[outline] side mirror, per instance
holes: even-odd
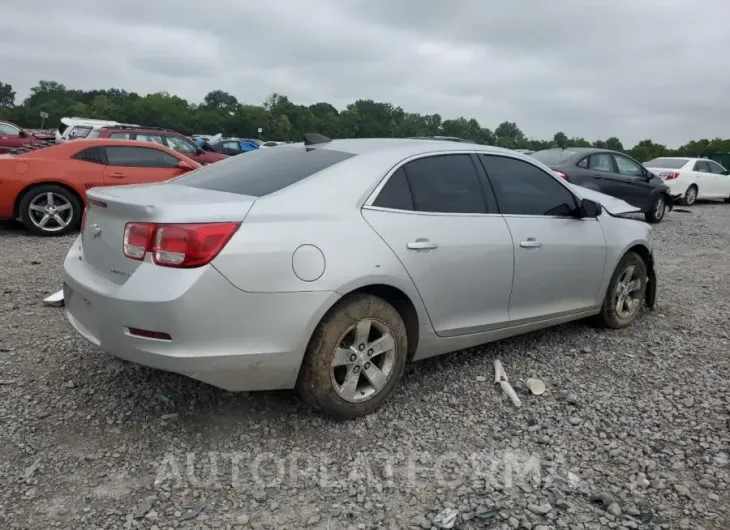
[[[19,133],[19,137],[24,138],[28,137],[29,136],[27,132],[23,130],[20,130]]]
[[[194,169],[194,167],[189,163],[185,161],[181,160],[178,164],[178,168],[184,171],[189,171]]]
[[[602,207],[600,203],[595,202],[588,199],[582,199],[580,207],[580,218],[594,218],[599,216],[603,212]]]

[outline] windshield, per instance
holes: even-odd
[[[338,163],[355,156],[355,154],[327,149],[314,149],[302,147],[283,147],[279,149],[257,149],[242,155],[231,157],[226,160],[209,165],[167,182],[177,185],[185,185],[194,188],[260,197],[280,190]]]
[[[659,168],[672,169],[678,169],[684,166],[690,159],[661,158],[657,158],[644,163],[645,167]]]
[[[561,164],[578,153],[574,150],[550,149],[541,151],[530,154],[530,156],[548,166],[556,166]]]

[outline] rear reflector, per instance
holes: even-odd
[[[675,179],[679,177],[679,173],[677,172],[661,172],[663,173],[659,173],[659,176],[667,180],[671,180]]]
[[[161,266],[177,268],[194,268],[208,264],[217,256],[240,226],[239,222],[221,223],[181,224],[160,224],[131,222],[125,226],[123,244],[123,253],[128,258],[141,261],[145,259],[146,255],[150,253],[154,263]]]
[[[168,333],[153,331],[145,330],[137,328],[128,328],[129,334],[135,336],[152,339],[160,340],[164,340],[171,341],[171,337]]]

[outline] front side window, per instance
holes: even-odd
[[[707,163],[711,172],[714,174],[726,175],[727,171],[719,164],[713,161],[709,160],[708,159]]]
[[[424,157],[407,163],[403,166],[412,195],[415,210],[423,212],[480,214],[487,213],[487,208],[478,173],[469,154],[454,154]]]
[[[619,174],[626,176],[634,177],[638,177],[643,176],[644,172],[641,166],[637,163],[633,161],[626,157],[618,155],[613,155],[616,162]]]
[[[577,206],[577,201],[571,192],[551,175],[539,168],[524,161],[508,157],[493,155],[480,155],[489,179],[494,187],[501,213],[508,215],[550,216],[572,216]]]
[[[142,147],[108,146],[106,150],[109,165],[115,166],[132,167],[171,168],[177,167],[180,161],[175,157],[163,151],[156,149]]]
[[[172,136],[165,136],[164,139],[168,147],[178,152],[186,154],[197,153],[197,148],[193,144],[180,137]]]
[[[9,124],[4,123],[0,123],[0,135],[11,136],[19,136],[19,129]]]

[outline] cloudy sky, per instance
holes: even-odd
[[[199,102],[210,89],[228,90],[244,103],[261,103],[272,91],[287,95],[296,103],[330,102],[340,109],[358,98],[392,102],[408,111],[474,118],[491,130],[504,120],[515,121],[529,137],[550,138],[556,131],[593,140],[616,135],[627,145],[648,137],[672,146],[703,137],[730,137],[730,70],[726,53],[730,48],[730,0],[522,0],[518,2],[475,0],[261,0],[257,2],[238,0],[25,0],[3,3],[0,19],[0,81],[12,84],[21,99],[39,79],[62,81],[68,87],[84,89],[117,87],[142,93],[164,90]]]

